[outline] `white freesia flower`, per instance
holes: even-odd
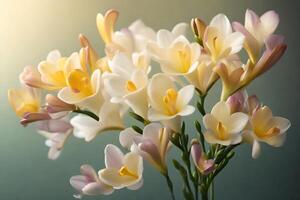
[[[73,196],[76,198],[82,198],[83,195],[93,196],[100,195],[107,195],[112,194],[114,190],[113,187],[106,184],[101,181],[93,167],[89,165],[82,165],[80,168],[81,175],[72,176],[70,179],[70,184],[80,193]]]
[[[245,131],[245,135],[246,141],[252,142],[252,157],[256,159],[259,155],[261,150],[260,146],[260,142],[263,142],[275,147],[280,147],[284,143],[286,136],[286,132],[289,128],[291,124],[289,120],[282,117],[273,116],[272,112],[270,108],[266,106],[262,106],[255,109],[250,117],[249,126],[247,126],[247,130]]]
[[[103,76],[105,88],[108,94],[112,97],[111,100],[114,103],[124,103],[131,107],[136,114],[143,116],[141,117],[147,118],[148,105],[146,87],[147,87],[148,79],[146,72],[142,69],[141,69],[134,65],[132,61],[125,55],[120,53],[116,55],[110,63],[112,73],[108,73]]]
[[[232,114],[230,111],[230,107],[226,102],[221,101],[216,104],[212,109],[211,113],[206,114],[203,118],[204,127],[208,130],[204,134],[205,139],[208,143],[215,144],[219,144],[227,146],[231,144],[239,144],[242,140],[242,135],[240,134],[246,125],[248,121],[248,117],[245,113],[237,112]]]
[[[174,119],[179,116],[185,116],[189,115],[193,113],[195,109],[193,106],[188,105],[192,98],[194,93],[194,87],[191,85],[186,86],[177,91],[175,84],[172,79],[168,76],[164,74],[155,74],[149,82],[148,89],[148,96],[151,107],[148,112],[148,119],[151,121],[164,121]],[[174,126],[170,125],[170,128],[178,127],[178,120],[176,123],[177,125],[174,124]]]
[[[142,135],[138,133],[131,128],[128,128],[121,132],[119,138],[120,144],[124,147],[132,151],[137,153],[141,156],[148,161],[162,173],[166,173],[167,169],[166,160],[166,155],[171,145],[169,138],[170,136],[170,130],[158,123],[152,123],[144,127]]]
[[[94,119],[88,116],[80,114],[72,118],[70,122],[73,125],[74,129],[73,133],[75,137],[82,138],[83,138],[88,142],[92,140],[100,133],[107,130],[116,130],[123,129],[124,127],[122,119],[120,115],[120,110],[119,105],[111,103],[107,100],[102,106],[99,113],[99,122]]]
[[[173,75],[188,74],[194,71],[197,67],[199,63],[199,59],[201,54],[201,46],[197,43],[191,43],[182,35],[173,40],[169,38],[170,43],[167,47],[166,44],[160,42],[163,42],[159,39],[157,43],[149,43],[148,48],[151,54],[160,64],[162,71],[169,74]],[[162,32],[159,34],[165,34],[164,38],[165,37],[169,37],[174,36],[166,32]],[[161,35],[158,36],[162,37]]]
[[[98,173],[100,178],[105,184],[113,186],[116,189],[120,189],[126,187],[129,189],[134,190],[138,189],[142,186],[143,182],[142,176],[143,170],[143,160],[141,156],[134,152],[130,152],[124,155],[119,148],[114,145],[110,144],[105,147],[105,164],[106,168],[99,171]]]
[[[244,40],[244,36],[242,33],[238,32],[233,32],[232,29],[231,25],[227,17],[223,14],[219,14],[213,18],[210,23],[206,28],[204,35],[203,41],[204,47],[207,52],[211,57],[212,61],[215,63],[222,59],[234,54],[235,54],[241,50],[243,46]]]

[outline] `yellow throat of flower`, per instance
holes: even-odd
[[[27,102],[23,103],[17,108],[16,107],[16,112],[17,116],[18,116],[22,117],[25,113],[29,113],[38,112],[39,110],[39,103],[37,102],[33,102],[27,103],[29,102],[25,103]]]
[[[178,56],[180,63],[179,61],[179,66],[177,67],[180,72],[184,73],[188,72],[189,69],[191,64],[191,56],[189,52],[182,50],[180,50],[177,52]]]
[[[136,179],[138,178],[138,175],[137,175],[129,170],[126,166],[124,166],[120,168],[119,173],[120,176],[128,176],[132,177]]]
[[[260,127],[256,127],[254,130],[255,133],[258,137],[263,138],[267,138],[278,135],[280,133],[280,129],[276,127],[268,128],[270,129],[266,130]]]
[[[137,88],[135,84],[130,80],[129,79],[126,83],[126,88],[128,92],[133,92],[137,90]]]
[[[91,81],[89,75],[81,70],[77,69],[71,71],[68,77],[68,84],[74,93],[77,93],[83,96],[84,97],[89,96],[93,94],[92,86],[91,85]]]
[[[177,91],[173,88],[169,88],[166,92],[166,94],[163,98],[163,100],[165,107],[166,110],[169,115],[173,115],[177,113],[178,111],[176,107],[177,95],[178,95]]]
[[[218,122],[217,129],[217,135],[220,140],[227,140],[229,137],[229,133],[228,135],[227,128],[221,123],[223,122]]]

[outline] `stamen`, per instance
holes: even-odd
[[[217,129],[217,131],[219,139],[224,140],[228,139],[229,137],[229,133],[228,135],[227,130],[225,126],[220,122],[218,122]]]
[[[133,92],[137,90],[137,88],[135,84],[131,81],[129,81],[131,80],[127,81],[126,85],[126,89],[130,92]]]
[[[127,167],[125,166],[123,166],[119,171],[119,175],[122,176],[130,176],[137,179],[139,177],[137,175],[129,171]]]

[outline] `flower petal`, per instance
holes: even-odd
[[[110,144],[108,144],[105,148],[104,152],[105,154],[105,166],[108,168],[120,169],[123,165],[124,154],[121,151],[117,146]]]

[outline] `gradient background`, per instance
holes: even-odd
[[[208,22],[217,13],[223,12],[232,20],[244,21],[244,13],[246,8],[250,8],[261,14],[270,9],[274,9],[280,14],[281,22],[277,32],[286,36],[288,47],[286,54],[278,64],[270,71],[252,84],[249,88],[250,93],[255,92],[265,104],[270,106],[275,114],[287,117],[291,120],[292,124],[287,141],[283,147],[279,149],[264,146],[261,158],[252,161],[250,146],[239,147],[237,154],[230,164],[216,180],[216,199],[245,200],[264,200],[268,199],[279,200],[293,200],[300,199],[300,165],[299,149],[300,145],[299,122],[299,61],[299,39],[300,34],[299,23],[300,15],[298,1],[266,0],[192,0],[188,1],[180,0],[85,0],[0,0],[0,93],[1,97],[0,106],[0,123],[1,127],[0,136],[0,200],[46,200],[51,199],[62,200],[73,199],[72,195],[74,191],[69,184],[69,177],[79,173],[79,165],[89,163],[99,170],[103,165],[103,150],[106,143],[117,143],[117,133],[103,135],[87,145],[84,141],[74,138],[70,139],[66,145],[61,157],[56,161],[51,161],[46,158],[48,148],[43,144],[45,139],[35,133],[34,129],[30,127],[25,129],[18,124],[18,120],[8,104],[6,94],[8,88],[18,87],[18,75],[26,64],[36,64],[45,58],[48,52],[56,48],[60,50],[64,56],[80,49],[77,39],[78,33],[83,33],[89,37],[98,51],[102,52],[103,44],[98,35],[95,23],[95,19],[98,12],[104,13],[107,9],[114,8],[118,9],[121,14],[117,27],[127,27],[134,19],[141,18],[148,25],[155,29],[168,28],[179,22],[189,22],[192,17],[200,16]],[[102,196],[90,199],[169,199],[169,195],[163,178],[146,163],[144,176],[145,180],[144,187],[137,191],[119,190],[109,197]],[[221,91],[216,87],[208,99],[208,109],[216,100],[216,94]],[[181,179],[172,170],[178,196],[181,190]],[[172,157],[178,152],[172,150]]]

